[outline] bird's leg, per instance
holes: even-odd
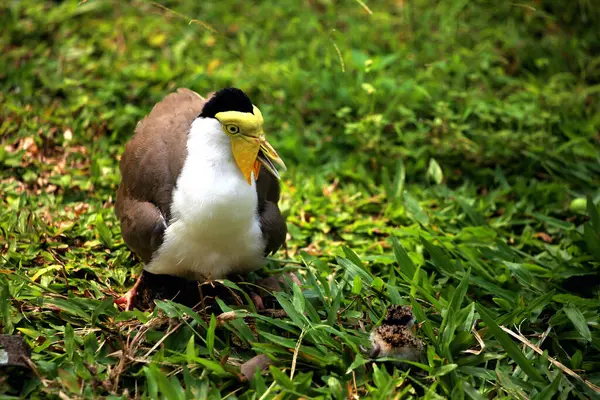
[[[265,308],[264,303],[261,296],[254,290],[249,291],[249,296],[257,311],[260,310],[264,310]],[[243,275],[237,274],[233,276],[229,276],[231,277],[229,278],[235,282],[243,282],[245,281],[247,277]]]
[[[262,297],[253,291],[250,292],[250,297],[257,311],[258,310],[264,310],[265,308],[262,298]]]
[[[266,310],[262,297],[259,293],[265,294],[269,295],[269,292],[281,292],[292,288],[288,284],[287,279],[291,279],[291,283],[296,283],[300,288],[302,284],[295,274],[291,273],[284,274],[280,274],[259,280],[255,283],[262,289],[258,293],[255,291],[250,291],[250,296],[257,310]]]
[[[137,279],[133,287],[126,293],[120,297],[115,300],[115,304],[122,308],[126,311],[132,310],[135,305],[135,301],[138,294],[138,290],[141,283],[144,275],[144,270]]]

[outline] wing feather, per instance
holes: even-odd
[[[207,100],[190,89],[180,88],[155,105],[149,114],[138,123],[134,135],[126,146],[120,162],[120,167],[122,180],[118,189],[115,208],[122,227],[123,237],[128,247],[145,261],[149,260],[152,254],[162,243],[162,236],[171,215],[170,205],[172,193],[187,154],[186,143],[191,124],[200,113]]]
[[[285,220],[278,206],[280,198],[280,185],[278,180],[270,173],[265,168],[261,168],[257,182],[258,209],[262,234],[265,240],[266,244],[265,254],[268,255],[275,252],[285,243],[287,232],[287,228]]]

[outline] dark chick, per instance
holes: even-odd
[[[420,357],[423,348],[423,344],[420,339],[415,336],[412,329],[415,320],[410,307],[404,306],[392,305],[387,309],[386,316],[381,325],[373,329],[370,336],[371,344],[371,349],[370,356],[374,358],[381,357],[389,357],[401,360],[417,361]]]

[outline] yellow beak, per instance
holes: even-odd
[[[279,180],[280,176],[273,163],[274,162],[280,166],[285,170],[287,170],[286,166],[270,143],[266,139],[265,135],[261,132],[257,137],[240,134],[231,137],[232,151],[235,161],[249,184],[252,184],[252,173],[254,173],[254,179],[257,179],[260,170],[261,164]]]

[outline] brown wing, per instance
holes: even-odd
[[[196,93],[188,89],[181,88],[165,97],[162,101],[156,104],[148,116],[138,123],[134,136],[127,144],[120,163],[122,180],[118,189],[115,207],[117,216],[120,220],[124,240],[128,247],[145,262],[150,261],[152,254],[162,243],[164,230],[171,213],[170,206],[172,193],[187,154],[186,143],[191,124],[200,113],[206,100]]]
[[[285,243],[287,232],[287,228],[285,220],[281,214],[278,206],[278,202],[280,198],[280,188],[279,181],[270,173],[265,168],[261,168],[257,182],[258,210],[260,220],[261,230],[266,243],[265,255],[268,255],[275,252]]]

